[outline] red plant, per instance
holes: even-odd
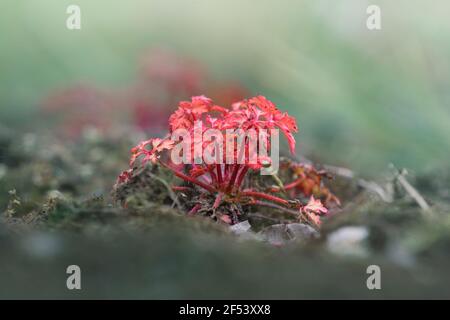
[[[291,153],[295,152],[295,139],[293,134],[298,131],[296,119],[281,111],[270,101],[261,95],[234,103],[230,109],[215,105],[212,100],[204,96],[197,96],[188,101],[180,102],[179,107],[169,118],[170,133],[163,139],[155,138],[142,142],[131,150],[130,168],[134,168],[138,159],[144,164],[148,162],[161,165],[183,180],[188,185],[172,187],[176,191],[191,191],[204,198],[213,198],[209,208],[203,208],[204,204],[198,203],[189,208],[189,214],[195,214],[201,210],[212,210],[216,217],[227,223],[237,222],[227,214],[215,215],[220,206],[232,204],[262,206],[276,208],[305,220],[316,226],[320,225],[319,216],[328,212],[319,199],[315,199],[314,195],[323,195],[319,191],[328,190],[321,187],[321,173],[311,169],[300,171],[301,165],[291,165],[282,169],[293,169],[297,179],[283,187],[260,190],[250,184],[249,173],[258,172],[271,165],[271,158],[265,155],[256,155],[255,161],[250,161],[250,156],[256,147],[263,145],[268,150],[271,144],[271,129],[280,129],[288,141]],[[198,141],[194,139],[189,141],[188,152],[183,151],[183,155],[188,157],[188,164],[176,165],[166,156],[179,144],[187,141],[174,141],[171,134],[180,129],[185,129],[192,138],[201,131],[202,136],[207,130],[214,129],[222,135],[223,144],[213,152],[214,158],[208,162],[202,154],[196,153],[196,148],[200,142],[202,149],[217,148],[217,144],[210,141]],[[239,146],[230,140],[229,130],[253,131],[262,137],[255,146],[247,136]],[[305,205],[298,199],[288,199],[275,193],[286,193],[287,190],[293,190],[311,198]],[[128,170],[120,175],[118,183],[125,182],[133,171]],[[330,193],[325,200],[339,201]],[[245,161],[238,161],[238,157],[242,156],[245,151]],[[225,159],[231,155],[232,161]],[[291,191],[292,197],[297,195]]]

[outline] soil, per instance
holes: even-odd
[[[345,298],[450,298],[448,269],[450,265],[450,170],[446,168],[413,174],[390,168],[371,182],[361,175],[329,166],[335,178],[326,184],[341,200],[342,206],[331,211],[319,231],[303,224],[285,220],[276,209],[259,210],[243,207],[245,213],[233,227],[205,216],[187,216],[183,205],[194,199],[174,195],[168,186],[176,179],[160,168],[148,167],[141,170],[135,183],[118,189],[113,187],[118,174],[126,168],[130,146],[135,145],[142,135],[138,132],[104,134],[91,130],[70,141],[43,134],[21,134],[3,128],[0,132],[0,206],[2,211],[0,227],[0,298],[121,298],[194,299],[235,298],[258,299]],[[82,271],[82,291],[66,289],[67,265],[79,265]],[[381,290],[369,290],[367,286],[367,268],[371,265],[381,266]]]

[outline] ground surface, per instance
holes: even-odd
[[[362,175],[333,168],[337,177],[328,185],[342,200],[342,208],[326,219],[320,231],[316,232],[302,225],[273,226],[268,229],[260,228],[257,217],[249,218],[250,229],[235,230],[202,217],[188,218],[168,201],[165,187],[154,181],[151,191],[136,196],[125,210],[110,197],[117,174],[126,168],[129,148],[140,135],[118,133],[106,136],[94,131],[86,131],[77,141],[69,142],[45,135],[20,135],[11,130],[2,129],[0,140],[0,206],[2,210],[0,230],[0,298],[310,298],[450,298],[448,269],[450,265],[450,175],[448,170],[402,175],[420,196],[419,200],[404,184],[395,169],[386,169],[374,183],[363,179]],[[82,291],[69,291],[66,287],[66,267],[73,264],[80,265],[82,272]],[[368,290],[366,268],[373,264],[380,266],[382,274],[381,290]],[[422,196],[429,208],[421,207]]]

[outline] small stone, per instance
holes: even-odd
[[[230,229],[232,233],[236,235],[242,240],[261,240],[256,233],[255,233],[251,230],[251,226],[249,222],[247,220],[231,226],[230,225]]]
[[[251,227],[250,223],[247,220],[244,221],[230,226],[230,229],[234,234],[239,235],[249,231]]]
[[[369,234],[369,230],[365,227],[357,226],[350,226],[346,227],[343,227],[331,233],[327,238],[327,247],[329,251],[337,255],[345,256],[364,257],[368,256],[368,251],[365,242]]]
[[[60,191],[56,190],[52,190],[48,192],[47,195],[48,198],[54,200],[66,200],[66,197]]]

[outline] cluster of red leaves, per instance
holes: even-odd
[[[236,203],[252,205],[275,205],[279,208],[283,208],[292,213],[295,209],[300,219],[306,217],[309,222],[316,226],[320,225],[320,215],[327,213],[327,209],[319,199],[314,199],[315,195],[325,195],[327,200],[339,202],[331,193],[325,194],[326,189],[322,187],[321,180],[322,173],[316,171],[312,168],[299,164],[292,164],[280,169],[293,171],[294,181],[283,188],[272,188],[265,192],[251,188],[244,188],[244,182],[250,171],[258,171],[270,164],[270,157],[257,155],[257,162],[250,162],[247,157],[244,162],[238,162],[238,145],[233,143],[231,151],[235,161],[231,163],[226,161],[225,157],[230,156],[228,148],[229,129],[246,131],[253,130],[258,134],[263,131],[266,133],[263,140],[257,143],[264,143],[267,151],[270,146],[270,129],[280,129],[289,143],[290,152],[295,153],[295,139],[293,134],[298,131],[296,119],[281,111],[270,101],[261,95],[234,103],[230,109],[214,104],[212,100],[204,96],[195,96],[189,101],[181,101],[178,108],[169,118],[169,134],[163,139],[155,138],[142,142],[131,150],[130,168],[134,168],[137,160],[141,159],[143,164],[150,162],[161,165],[169,169],[177,176],[193,186],[197,186],[196,191],[214,195],[215,199],[212,209],[215,210],[224,203]],[[179,129],[184,129],[194,138],[200,121],[202,134],[210,129],[214,129],[223,135],[223,147],[222,158],[217,157],[217,161],[208,164],[203,158],[200,164],[194,164],[196,140],[192,138],[190,164],[182,165],[175,165],[165,156],[181,141],[173,141],[170,134]],[[296,197],[297,193],[310,197],[309,202],[303,205]],[[284,198],[273,193],[285,192],[289,190],[294,200]],[[250,150],[252,144],[244,140],[244,150],[248,156],[254,150]],[[119,177],[119,183],[126,181],[132,172],[128,170]],[[201,208],[197,205],[190,209],[191,215]],[[208,148],[212,141],[202,141],[204,148]],[[185,190],[185,187],[174,186],[174,190]],[[225,216],[221,220],[232,223],[230,218]]]

